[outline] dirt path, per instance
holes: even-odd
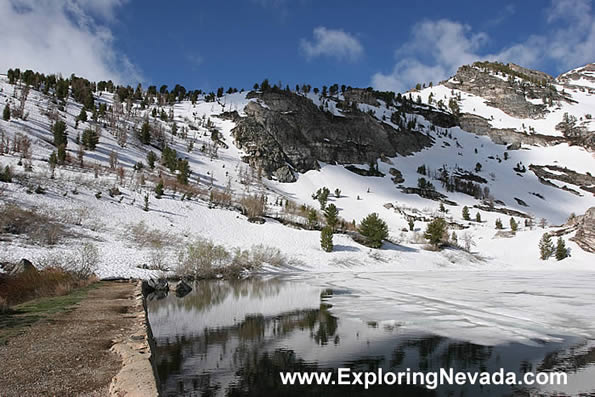
[[[137,308],[137,302],[134,298],[135,284],[127,282],[103,282],[99,287],[91,290],[88,295],[74,310],[57,314],[35,324],[25,333],[10,339],[7,346],[0,346],[0,396],[31,396],[44,395],[69,396],[73,395],[100,396],[108,396],[110,382],[122,367],[122,361],[119,356],[109,350],[115,340],[124,339],[135,330],[135,320],[138,316],[133,313]]]

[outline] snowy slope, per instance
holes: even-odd
[[[471,235],[476,245],[473,250],[482,258],[454,250],[435,252],[425,250],[419,240],[427,222],[416,220],[415,233],[402,231],[407,225],[407,215],[415,214],[428,219],[438,214],[439,202],[404,193],[390,180],[389,169],[393,167],[401,171],[406,182],[401,185],[415,187],[420,176],[415,170],[422,164],[432,171],[442,167],[472,170],[478,162],[483,165],[480,172],[495,199],[504,202],[506,207],[531,215],[536,221],[544,217],[552,224],[561,224],[573,213],[580,214],[595,204],[593,195],[571,185],[580,195],[542,184],[532,172],[519,174],[512,169],[517,163],[565,166],[582,174],[595,169],[593,154],[578,146],[525,147],[521,150],[509,152],[510,158],[502,161],[505,147],[455,127],[450,129],[434,128],[422,116],[406,115],[417,120],[418,128],[435,139],[435,145],[412,156],[392,158],[378,164],[385,177],[365,177],[352,173],[340,165],[321,164],[321,169],[299,175],[297,182],[289,184],[260,179],[242,160],[242,152],[234,144],[232,135],[233,121],[216,117],[224,112],[237,111],[241,116],[248,101],[245,93],[227,94],[213,103],[200,98],[196,104],[186,101],[162,108],[173,112],[178,129],[177,136],[169,134],[170,125],[148,116],[152,123],[165,131],[168,145],[189,161],[192,172],[191,183],[208,191],[229,186],[235,197],[254,193],[267,194],[269,215],[281,214],[282,208],[276,202],[281,198],[316,207],[311,195],[322,186],[343,191],[340,198],[329,198],[339,208],[342,219],[358,222],[369,213],[376,212],[388,223],[392,240],[401,245],[386,244],[384,250],[369,250],[344,235],[335,235],[335,252],[328,254],[320,250],[319,232],[290,228],[272,220],[263,225],[252,224],[236,211],[209,207],[206,198],[181,202],[181,194],[168,191],[161,201],[154,198],[151,177],[167,170],[149,172],[145,166],[146,185],[140,183],[140,173],[131,168],[138,162],[145,162],[148,150],[159,151],[140,144],[132,131],[155,106],[142,110],[137,103],[128,117],[123,114],[116,123],[129,134],[125,147],[119,146],[112,128],[104,126],[97,150],[84,153],[85,170],[72,165],[57,168],[55,180],[49,180],[50,171],[47,159],[53,149],[48,112],[59,112],[68,124],[70,157],[76,159],[76,135],[91,124],[81,122],[75,131],[75,119],[82,107],[70,99],[62,113],[43,93],[32,90],[26,103],[27,119],[0,120],[0,128],[11,141],[16,134],[28,135],[33,141],[32,173],[17,165],[18,155],[13,153],[0,157],[1,166],[10,165],[31,185],[41,184],[49,189],[46,195],[31,195],[24,184],[3,184],[2,201],[37,207],[52,213],[75,209],[88,209],[91,214],[86,224],[72,226],[82,235],[95,240],[103,255],[99,276],[145,277],[156,272],[137,267],[151,260],[151,249],[137,247],[126,236],[131,225],[141,222],[168,231],[181,243],[200,236],[231,247],[247,247],[262,243],[280,248],[289,256],[303,262],[292,270],[335,272],[339,271],[446,270],[520,270],[563,269],[592,270],[593,256],[567,240],[573,256],[561,262],[538,260],[537,242],[546,229],[525,227],[519,217],[520,231],[512,238],[497,238],[494,223],[498,217],[507,225],[509,216],[473,209],[479,201],[465,194],[448,192],[435,180],[436,189],[458,205],[446,205],[448,219],[467,228],[456,233]],[[34,260],[47,254],[47,249],[20,241],[1,242],[5,261],[27,257]],[[0,76],[0,103],[18,103],[18,88]],[[479,98],[467,98],[462,93],[465,110],[473,107],[485,117],[505,118],[494,109],[482,105]],[[390,123],[391,110],[381,101],[380,107],[359,104],[361,111],[372,110],[380,122]],[[220,147],[215,158],[200,149],[212,144],[210,131],[214,126],[227,146]],[[573,94],[578,102],[572,111],[579,115],[595,96],[579,91]],[[119,182],[116,172],[108,169],[111,151],[118,152],[118,165],[124,167],[125,177]],[[335,100],[307,94],[315,102],[340,117]],[[470,206],[472,218],[480,211],[482,223],[462,221],[461,208],[465,205]],[[452,94],[437,86],[420,92],[423,101],[432,89],[435,97]],[[113,93],[101,92],[96,101],[116,106]],[[50,250],[59,253],[72,251],[74,240],[65,242]],[[176,245],[164,253],[170,268],[175,267]],[[107,197],[106,189],[118,185],[124,199]],[[144,194],[150,194],[150,212],[142,211]],[[548,124],[547,133],[555,134],[551,121],[531,120],[526,122]],[[94,195],[99,189],[105,193],[99,201]],[[63,194],[77,187],[79,195]],[[519,204],[514,198],[522,200],[528,207]],[[95,179],[94,168],[100,169]],[[524,120],[514,120],[516,126]]]

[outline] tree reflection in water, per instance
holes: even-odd
[[[361,386],[282,386],[279,375],[280,371],[332,371],[339,367],[347,367],[360,371],[374,371],[381,367],[385,371],[403,371],[408,368],[412,370],[437,371],[442,368],[472,371],[496,371],[501,367],[521,373],[527,370],[527,366],[546,358],[543,365],[547,366],[556,361],[556,346],[542,347],[513,346],[493,348],[454,340],[434,335],[422,335],[403,332],[397,327],[382,327],[377,324],[338,318],[332,314],[331,306],[333,290],[297,287],[289,282],[276,279],[260,280],[253,279],[235,282],[205,281],[197,283],[192,293],[181,299],[171,295],[162,300],[146,302],[152,329],[156,335],[166,335],[152,340],[152,349],[158,385],[162,395],[229,395],[233,396],[308,395],[361,395],[364,390]],[[516,390],[500,387],[440,387],[436,392],[421,386],[374,387],[373,395],[405,395],[410,396],[457,395],[512,395]],[[170,328],[190,319],[184,317],[190,315],[191,319],[214,318],[220,323],[185,323],[173,337],[158,327]],[[232,321],[219,319],[216,315],[231,311],[239,314]],[[294,297],[285,293],[289,286],[294,288]],[[316,294],[309,308],[304,302]],[[276,311],[271,308],[283,307]]]

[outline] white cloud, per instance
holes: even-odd
[[[473,32],[469,26],[453,21],[443,19],[435,21],[425,20],[415,25],[412,31],[411,39],[394,52],[397,60],[391,73],[377,73],[372,76],[372,84],[375,88],[402,92],[412,87],[419,82],[440,81],[454,74],[459,66],[479,60],[490,60],[504,62],[512,62],[528,67],[538,68],[551,61],[562,71],[591,62],[595,61],[595,20],[591,9],[590,0],[554,0],[550,8],[545,11],[550,30],[542,35],[532,35],[523,41],[503,48],[491,54],[481,50],[489,40],[488,34],[481,32]]]
[[[359,41],[352,35],[341,30],[328,29],[324,27],[318,27],[313,30],[313,40],[309,41],[303,38],[300,43],[300,48],[307,59],[310,59],[321,56],[333,57],[342,60],[354,61],[360,58],[363,54],[363,47]]]
[[[111,79],[118,82],[134,82],[143,80],[140,73],[128,58],[114,49],[114,38],[108,26],[98,24],[101,20],[108,22],[113,21],[115,10],[126,1],[124,0],[4,0],[0,4],[0,54],[0,70],[4,72],[9,68],[17,67],[48,73],[76,74],[96,81]]]

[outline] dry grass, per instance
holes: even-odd
[[[80,279],[74,274],[59,268],[52,267],[39,271],[27,271],[14,276],[5,276],[0,279],[0,304],[3,300],[5,306],[18,304],[35,298],[66,295],[75,288],[86,286],[98,280],[94,277]]]

